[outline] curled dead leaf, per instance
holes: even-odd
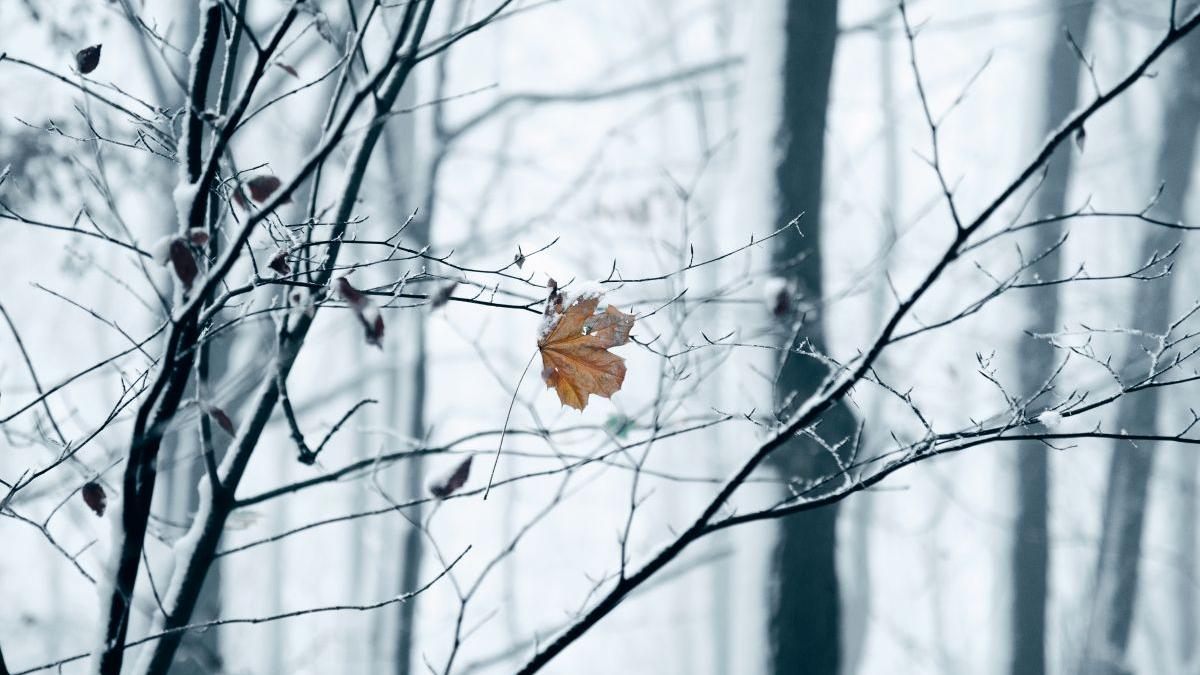
[[[473,456],[469,455],[461,462],[457,466],[451,473],[444,478],[433,483],[429,489],[432,495],[439,499],[444,499],[448,497],[464,486],[469,477],[471,464]]]
[[[224,410],[217,406],[203,401],[201,405],[203,412],[231,437],[236,435],[236,431],[235,426],[232,420]]]
[[[364,327],[366,341],[371,345],[382,349],[382,341],[384,333],[384,324],[378,308],[368,296],[352,286],[346,277],[342,276],[334,280],[333,285],[336,292],[352,309]]]
[[[538,345],[543,364],[543,378],[548,388],[554,388],[563,404],[581,410],[585,408],[591,394],[609,398],[621,388],[626,372],[624,359],[608,351],[609,348],[627,344],[635,320],[633,315],[622,312],[610,305],[602,312],[596,313],[600,294],[585,294],[578,297],[564,308],[562,299],[555,288],[547,305],[547,311]]]
[[[441,285],[434,293],[429,296],[431,309],[437,309],[447,304],[453,295],[453,291],[457,288],[459,282],[454,281]]]
[[[74,57],[77,71],[83,74],[88,74],[94,71],[98,66],[100,58],[102,45],[96,44],[84,48],[75,53]]]
[[[169,247],[169,258],[175,273],[177,277],[186,289],[190,290],[199,273],[198,265],[192,252],[186,241],[181,237],[176,237],[171,240]]]
[[[107,496],[102,486],[98,482],[90,481],[85,484],[81,490],[81,495],[86,505],[98,516],[103,516],[105,512],[107,504]]]
[[[270,197],[281,185],[281,181],[276,177],[272,175],[260,175],[249,180],[245,184],[249,191],[251,199],[256,202],[261,203],[267,201]]]
[[[282,250],[278,250],[272,257],[268,263],[268,268],[275,272],[280,276],[287,276],[292,273],[292,269],[287,260],[287,256],[286,252]]]
[[[187,239],[192,245],[198,247],[206,245],[210,238],[209,232],[204,228],[192,228],[187,231]]]

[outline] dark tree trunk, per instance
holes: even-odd
[[[802,304],[819,303],[822,293],[820,242],[823,160],[826,113],[837,28],[837,0],[787,0],[784,27],[781,122],[776,141],[779,161],[775,168],[776,216],[783,222],[805,212],[802,222],[803,236],[787,236],[775,252],[776,263],[783,266]],[[830,507],[793,516],[781,521],[777,548],[772,561],[773,603],[770,625],[771,671],[780,674],[837,675],[840,665],[840,602],[835,561],[836,509]],[[783,405],[794,392],[800,401],[827,375],[826,365],[814,359],[793,354],[783,360],[777,387],[777,401]],[[796,438],[775,466],[788,477],[801,480],[830,472],[837,468],[813,442]],[[847,435],[854,429],[845,408],[836,408],[821,425],[821,432],[834,440]],[[823,318],[810,312],[795,344],[805,340],[818,351],[824,348]]]
[[[1103,510],[1102,531],[1093,598],[1094,606],[1085,644],[1084,671],[1101,675],[1128,673],[1127,650],[1137,601],[1142,538],[1150,480],[1154,463],[1154,443],[1122,443],[1114,446]],[[1166,96],[1162,139],[1155,175],[1167,183],[1152,215],[1173,223],[1182,216],[1185,194],[1193,173],[1198,125],[1200,121],[1200,87],[1195,80],[1194,65],[1200,61],[1200,35],[1183,39],[1184,49],[1175,63],[1174,81],[1163,88]],[[1151,333],[1165,333],[1171,318],[1174,275],[1157,280],[1137,282],[1130,325]],[[1121,398],[1116,428],[1151,434],[1155,429],[1161,389],[1152,388]],[[1148,260],[1155,252],[1164,253],[1180,243],[1181,230],[1154,227],[1142,242],[1141,260]],[[1147,372],[1148,362],[1142,349],[1156,347],[1143,337],[1131,335],[1126,360],[1126,379],[1139,378]]]
[[[1011,562],[1013,589],[1011,619],[1012,652],[1009,672],[1013,675],[1040,675],[1046,671],[1046,606],[1049,590],[1049,544],[1048,529],[1050,485],[1047,446],[1030,440],[1017,447],[1016,492],[1017,509]],[[1057,127],[1076,107],[1082,66],[1064,31],[1079,45],[1086,45],[1094,3],[1060,0],[1045,77],[1043,132]],[[1064,213],[1074,147],[1060,147],[1047,163],[1047,174],[1034,202],[1036,217]],[[1054,370],[1057,352],[1047,341],[1032,339],[1023,345],[1018,367],[1021,391],[1032,397]],[[1030,272],[1042,280],[1059,279],[1061,265],[1059,241],[1063,231],[1060,223],[1034,229],[1032,255],[1050,251]],[[1027,331],[1042,334],[1056,330],[1059,323],[1058,285],[1036,290],[1037,295],[1030,299],[1031,318]],[[1046,395],[1030,405],[1032,411],[1052,403]]]

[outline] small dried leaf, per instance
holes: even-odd
[[[234,423],[227,413],[217,406],[209,403],[202,403],[201,405],[204,412],[207,415],[223,430],[232,437],[236,435],[236,431]]]
[[[1086,141],[1086,130],[1081,125],[1074,135],[1074,141],[1078,151],[1083,154]]]
[[[320,38],[330,45],[336,45],[336,40],[333,34],[333,31],[328,19],[324,14],[318,14],[314,22],[316,30]]]
[[[469,477],[471,464],[473,456],[467,456],[463,461],[458,464],[454,471],[443,479],[436,482],[429,487],[430,491],[433,496],[439,499],[445,499],[460,489],[464,486]]]
[[[198,266],[189,246],[182,237],[176,237],[170,242],[169,257],[176,275],[186,289],[190,290],[199,273]]]
[[[772,314],[776,317],[781,318],[787,316],[793,312],[793,300],[789,289],[785,286],[780,289],[776,294],[772,304]]]
[[[526,260],[526,258],[518,246],[518,252],[514,256],[514,262],[519,269],[523,269],[523,266]]]
[[[447,304],[452,296],[454,290],[455,290],[459,282],[455,281],[443,285],[436,290],[430,297],[430,305],[431,309],[437,309]]]
[[[88,74],[94,71],[98,66],[100,59],[102,44],[91,45],[80,50],[74,55],[76,68],[81,74]]]
[[[83,486],[81,491],[81,495],[86,505],[98,516],[103,516],[105,512],[107,504],[107,499],[106,494],[102,486],[98,482],[90,481]]]
[[[786,279],[779,277],[769,277],[763,284],[764,301],[775,318],[784,318],[794,313],[796,303],[791,284]]]
[[[626,371],[624,359],[606,350],[628,343],[635,316],[620,311],[610,305],[603,313],[595,314],[600,298],[594,295],[577,298],[564,311],[555,286],[547,306],[547,315],[538,347],[543,363],[543,378],[548,387],[555,389],[562,403],[580,410],[584,409],[591,394],[609,398],[621,388]]]
[[[203,228],[190,228],[187,233],[187,240],[194,246],[201,247],[208,243],[210,236],[208,231]]]
[[[295,78],[299,78],[297,71],[291,66],[287,64],[280,62],[275,62],[275,65],[282,69],[290,75]]]
[[[258,203],[262,203],[268,200],[273,193],[281,186],[281,182],[277,177],[270,175],[261,175],[253,178],[246,182],[246,186],[249,190],[251,199]]]
[[[287,260],[287,256],[286,252],[282,250],[278,250],[272,257],[268,263],[268,267],[280,276],[287,276],[292,273],[292,269]]]
[[[345,276],[335,279],[333,283],[335,291],[351,308],[359,319],[363,326],[367,343],[381,349],[384,330],[384,325],[381,314],[373,301],[368,296],[352,286]]]
[[[240,186],[235,186],[232,192],[232,198],[235,204],[244,209],[248,209],[250,205]]]

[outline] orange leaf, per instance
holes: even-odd
[[[621,388],[626,371],[624,359],[609,352],[609,348],[627,344],[634,321],[633,315],[624,313],[611,306],[601,313],[595,313],[599,300],[599,296],[591,294],[578,297],[564,309],[560,299],[553,294],[547,305],[547,317],[538,346],[543,362],[543,378],[547,386],[556,390],[561,403],[583,411],[591,394],[608,398]]]

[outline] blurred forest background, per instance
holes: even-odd
[[[1195,385],[1200,277],[1192,241],[1200,55],[1194,4],[1169,0],[617,0],[203,0],[0,0],[0,672],[201,673],[847,673],[1200,673]],[[539,354],[556,302],[603,295],[602,302],[634,317],[620,392],[573,409],[545,386]]]

